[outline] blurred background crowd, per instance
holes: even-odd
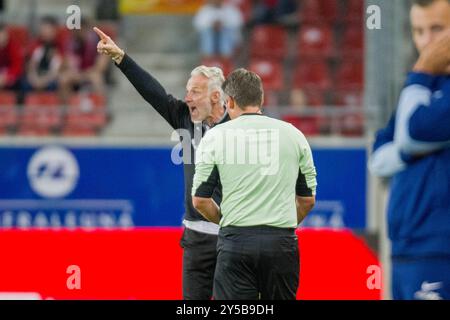
[[[66,25],[67,15],[61,3],[59,12],[52,1],[23,1],[3,3],[0,24],[0,134],[26,136],[60,135],[69,136],[122,135],[142,135],[145,130],[130,117],[137,110],[128,107],[136,100],[115,99],[114,91],[125,93],[125,97],[133,95],[131,87],[121,83],[111,62],[96,53],[97,36],[92,31],[93,24],[99,26],[115,40],[127,48],[127,52],[135,57],[171,91],[182,100],[185,90],[174,78],[181,83],[188,78],[189,70],[200,64],[219,66],[227,73],[238,67],[246,67],[258,73],[264,81],[265,95],[264,107],[267,114],[289,121],[309,136],[334,135],[360,137],[364,135],[363,88],[363,49],[364,45],[363,2],[359,0],[219,0],[195,1],[197,5],[191,15],[153,16],[137,17],[134,22],[122,18],[119,1],[96,1],[88,5],[78,0],[81,10],[81,29],[69,30]],[[154,33],[160,33],[166,42],[153,41]],[[144,119],[158,122],[154,114],[148,114]],[[190,44],[176,49],[176,42],[184,41]],[[19,13],[29,13],[21,20]]]

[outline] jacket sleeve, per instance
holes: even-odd
[[[394,140],[402,152],[408,154],[423,154],[450,147],[450,80],[446,81],[440,91],[433,95],[431,88],[436,80],[434,76],[422,73],[416,73],[412,72],[409,75],[404,89],[401,94],[396,117],[396,126]]]
[[[138,65],[132,58],[125,54],[120,64],[116,65],[128,79],[138,92],[148,103],[152,105],[159,114],[175,129],[181,128],[182,123],[181,119],[189,112],[188,107],[184,102],[175,98],[171,95],[168,95],[160,83],[152,76]]]
[[[368,168],[371,174],[380,177],[390,177],[401,171],[406,167],[406,162],[402,159],[399,147],[394,142],[395,120],[395,113],[394,113],[388,123],[387,126],[377,131],[373,147],[372,153],[369,158],[368,164]]]

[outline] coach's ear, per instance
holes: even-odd
[[[211,92],[211,98],[210,96],[211,102],[212,104],[216,104],[220,102],[220,92],[218,90]]]

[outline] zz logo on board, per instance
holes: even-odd
[[[79,176],[79,166],[73,154],[68,150],[62,147],[50,146],[38,150],[31,158],[29,163],[27,172],[30,185],[34,192],[45,198],[59,198],[67,195],[75,189]]]

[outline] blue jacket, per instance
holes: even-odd
[[[450,77],[437,77],[421,73],[410,73],[404,89],[401,94],[397,110],[386,128],[379,131],[374,146],[374,150],[369,167],[373,173],[383,176],[392,175],[390,194],[387,211],[388,217],[388,233],[392,243],[392,255],[410,257],[450,255]]]

